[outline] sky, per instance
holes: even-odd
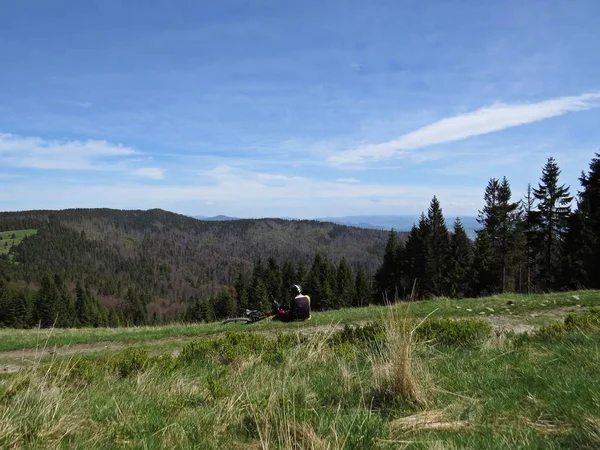
[[[596,0],[515,1],[445,0],[418,1],[256,0],[195,1],[191,0],[0,0],[0,211],[101,207],[132,209],[160,208],[188,215],[313,218],[322,216],[420,214],[436,194],[446,216],[477,215],[488,179],[507,176],[516,199],[525,193],[528,182],[537,185],[546,159],[554,157],[562,170],[561,180],[576,194],[579,176],[600,149],[600,2]]]

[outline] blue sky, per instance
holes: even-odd
[[[475,215],[482,205],[483,192],[488,178],[507,176],[516,196],[523,195],[528,182],[537,183],[545,160],[553,155],[563,170],[562,181],[578,190],[577,177],[600,147],[600,27],[599,1],[357,1],[223,1],[0,0],[0,210],[82,207],[161,208],[192,215],[230,215],[244,217],[287,216],[304,218],[365,214],[414,214],[426,209],[432,196],[437,194],[446,215]]]

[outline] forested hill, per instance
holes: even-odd
[[[270,257],[282,264],[286,261],[301,262],[310,265],[318,252],[333,262],[344,259],[354,268],[361,266],[372,274],[381,263],[388,232],[306,220],[291,221],[279,219],[247,219],[232,221],[203,221],[162,210],[130,211],[103,209],[73,209],[58,211],[33,211],[0,213],[0,231],[25,230],[37,230],[36,234],[30,236],[0,256],[0,270],[12,281],[22,280],[38,284],[46,273],[58,274],[67,281],[77,281],[93,287],[102,296],[122,297],[129,288],[141,289],[151,295],[169,301],[186,302],[190,297],[211,295],[224,286],[232,286],[240,272],[251,273],[254,264],[260,257],[264,263]]]

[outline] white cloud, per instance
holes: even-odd
[[[138,153],[135,149],[117,144],[113,144],[103,140],[69,141],[47,140],[37,137],[25,137],[9,134],[0,134],[0,156],[4,165],[14,167],[53,170],[114,170],[119,168],[115,164],[114,159],[121,159]],[[107,160],[111,161],[110,165]]]
[[[587,110],[597,106],[600,98],[600,93],[588,93],[577,96],[569,96],[552,99],[537,103],[519,104],[508,105],[504,104],[497,104],[468,113],[440,120],[434,123],[404,135],[397,139],[379,144],[367,144],[354,149],[340,152],[331,156],[328,161],[333,164],[360,164],[371,161],[380,161],[398,157],[405,151],[417,149],[443,143],[456,141],[542,120],[572,112]]]
[[[339,178],[335,181],[342,183],[357,183],[361,182],[357,179],[353,178]]]
[[[134,176],[150,178],[155,179],[163,179],[165,170],[161,168],[152,168],[148,167],[146,168],[140,168],[133,171],[130,173]]]

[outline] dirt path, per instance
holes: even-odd
[[[173,337],[160,339],[131,342],[100,342],[85,344],[76,344],[57,347],[35,348],[0,352],[0,373],[10,373],[18,371],[22,367],[31,366],[43,360],[47,360],[56,357],[86,355],[106,351],[116,351],[130,347],[151,346],[148,350],[150,354],[163,354],[169,352],[177,354],[180,349],[169,349],[170,345],[174,346],[179,344],[183,345],[189,341],[197,340],[200,336],[190,336],[188,337]],[[541,323],[545,323],[554,320],[561,320],[569,313],[583,310],[586,308],[568,307],[563,307],[539,312],[525,313],[520,315],[498,314],[491,312],[485,315],[473,316],[491,324],[494,329],[500,331],[512,331],[516,333],[529,332],[539,327]],[[323,325],[297,330],[303,333],[311,334],[327,329],[340,327],[340,325]],[[210,337],[218,336],[218,334],[210,334]]]
[[[515,333],[523,333],[530,332],[540,327],[542,324],[564,319],[570,313],[583,311],[587,308],[577,307],[562,307],[549,310],[527,313],[523,313],[519,315],[503,314],[494,314],[479,316],[479,318],[491,324],[494,329],[498,331],[511,331]]]

